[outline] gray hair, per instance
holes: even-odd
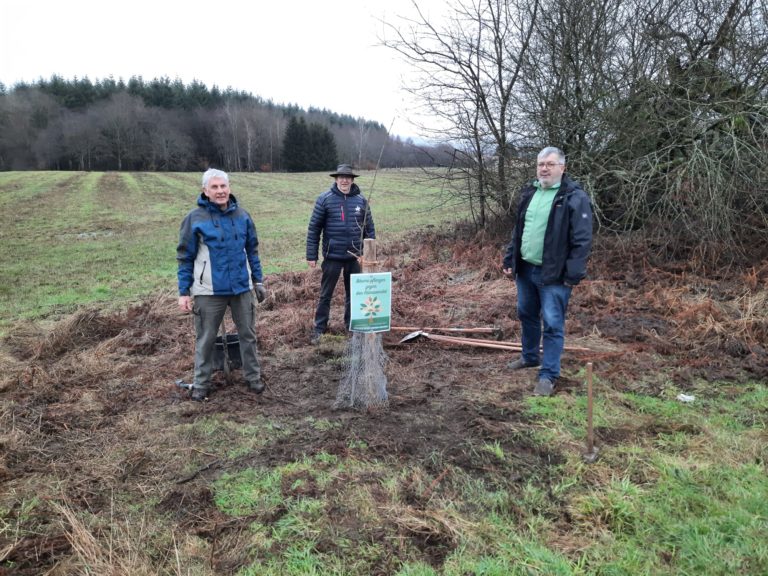
[[[219,178],[224,180],[228,185],[229,181],[229,178],[227,173],[221,170],[210,168],[203,174],[202,179],[202,188],[207,189],[209,181],[213,178]]]
[[[546,157],[552,154],[557,154],[559,161],[564,165],[566,161],[565,155],[561,149],[551,146],[549,146],[542,149],[537,156],[537,160],[541,160]]]

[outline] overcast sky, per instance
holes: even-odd
[[[407,121],[414,108],[401,88],[409,69],[392,50],[379,46],[379,39],[386,33],[381,21],[398,22],[397,16],[412,14],[411,0],[133,0],[125,3],[105,0],[0,0],[0,79],[8,88],[20,81],[31,82],[57,74],[67,79],[86,77],[95,80],[111,76],[128,80],[131,76],[180,78],[186,85],[195,78],[210,87],[238,89],[284,104],[294,103],[304,108],[312,106],[377,121],[398,135],[419,136]],[[438,17],[446,0],[418,0],[419,7]]]

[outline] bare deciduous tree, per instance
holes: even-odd
[[[113,159],[116,165],[117,170],[131,169],[138,160],[143,156],[146,146],[146,141],[143,137],[142,128],[147,122],[145,106],[140,98],[124,93],[118,93],[108,101],[96,106],[95,113],[100,131],[101,138],[100,151],[102,155]]]
[[[148,143],[148,151],[149,155],[148,164],[151,170],[172,171],[180,171],[191,162],[193,146],[191,140],[183,130],[183,120],[175,113],[162,112],[156,108],[148,110],[149,119],[146,136]]]
[[[444,121],[443,141],[454,146],[453,174],[459,174],[464,188],[454,188],[457,195],[471,202],[479,224],[485,223],[488,215],[509,215],[516,183],[532,173],[533,153],[545,145],[558,145],[567,153],[569,170],[591,190],[601,226],[617,232],[642,231],[668,254],[671,248],[730,257],[753,250],[755,237],[768,243],[768,173],[761,164],[768,147],[768,0],[585,0],[579,3],[556,0],[454,0],[449,17],[439,25],[430,21],[414,2],[418,16],[389,27],[394,36],[383,41],[413,65],[418,77],[409,88],[431,115]]]
[[[408,90],[421,100],[429,116],[440,119],[443,126],[430,134],[444,141],[453,143],[456,148],[456,167],[475,178],[478,190],[467,190],[469,198],[478,203],[478,225],[485,225],[487,208],[509,210],[512,204],[512,187],[509,180],[509,168],[517,135],[511,133],[515,89],[519,81],[523,59],[529,48],[539,9],[539,0],[476,0],[450,3],[450,17],[436,24],[413,2],[417,15],[388,26],[392,36],[383,40],[384,45],[396,51],[417,70],[417,80]]]

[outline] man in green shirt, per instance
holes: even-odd
[[[580,185],[565,174],[565,155],[559,148],[546,147],[537,156],[537,180],[522,189],[515,227],[503,262],[503,274],[516,281],[518,298],[517,309],[522,329],[522,355],[508,364],[511,369],[518,369],[540,366],[534,394],[548,396],[553,393],[560,374],[560,361],[564,345],[565,317],[572,288],[586,276],[586,263],[591,250],[592,228],[592,212],[589,198]]]

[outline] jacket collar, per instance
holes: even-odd
[[[580,184],[576,181],[572,179],[566,174],[564,174],[561,181],[559,188],[555,196],[557,196],[569,193],[576,188],[580,188]],[[529,182],[528,188],[528,192],[532,194],[534,192],[538,189],[535,184],[536,180]]]
[[[352,183],[350,190],[350,192],[346,195],[351,197],[360,194],[360,189],[356,183]],[[338,188],[337,184],[334,182],[331,187],[330,191],[341,196],[345,196]]]
[[[232,211],[236,209],[238,204],[237,200],[233,194],[230,194],[227,210],[221,211],[218,205],[212,202],[202,193],[201,193],[197,201],[198,206],[202,207],[211,212],[218,213],[227,213]]]

